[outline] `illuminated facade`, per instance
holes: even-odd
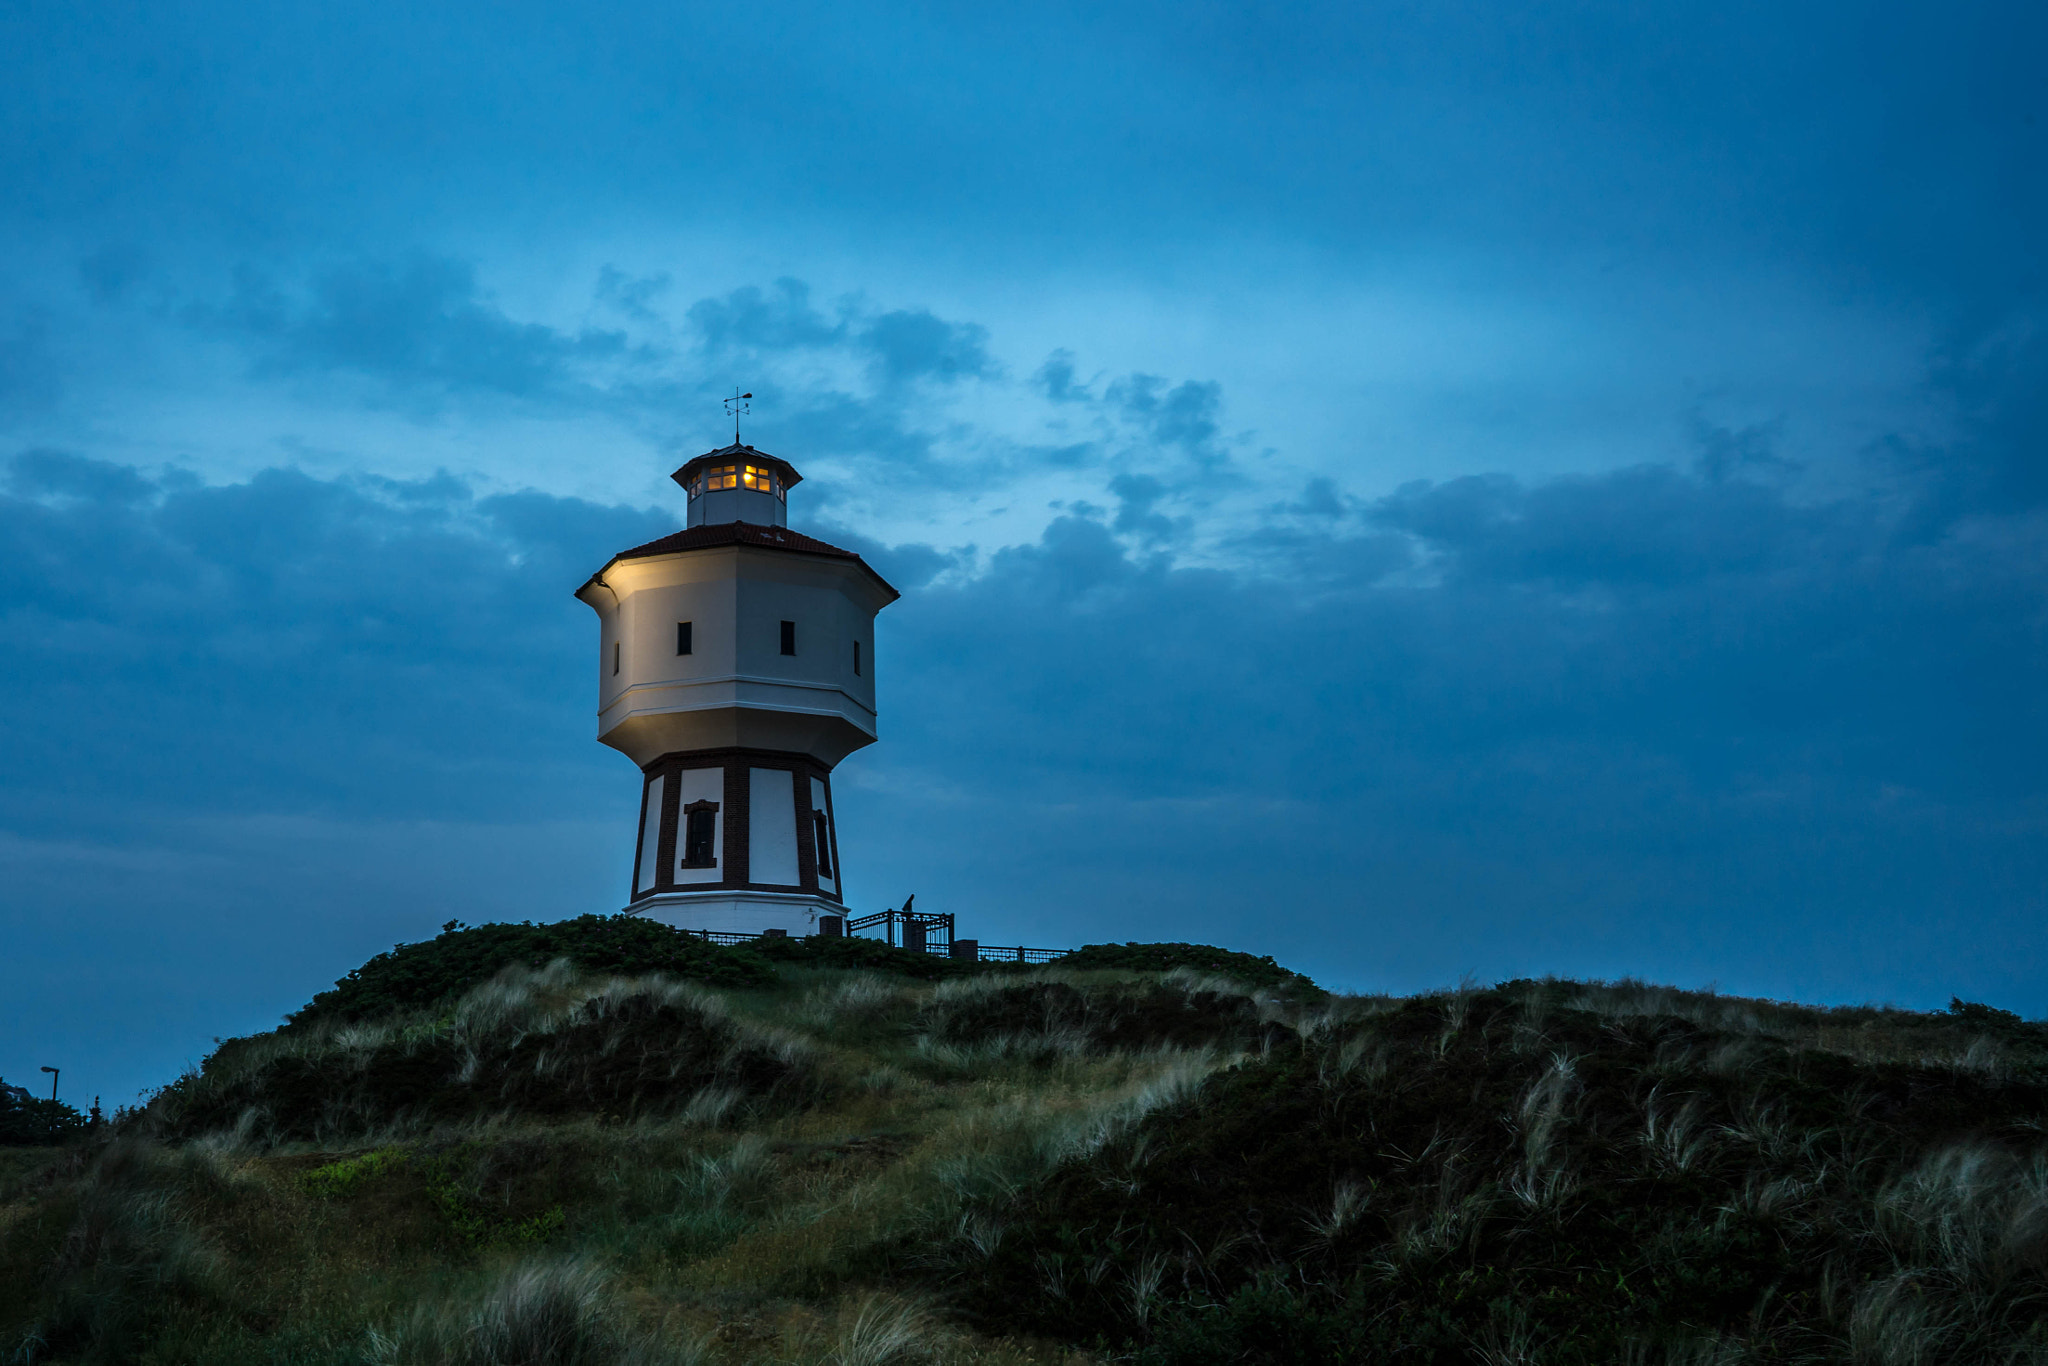
[[[899,594],[857,555],[787,529],[786,498],[802,477],[786,461],[738,443],[690,460],[672,476],[689,494],[686,530],[616,555],[575,594],[600,617],[598,739],[634,759],[644,780],[629,907],[686,929],[815,933],[819,916],[842,914],[843,884],[832,804],[831,771],[845,755],[876,740],[874,617]]]

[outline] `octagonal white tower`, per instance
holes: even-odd
[[[856,554],[786,529],[786,499],[801,475],[785,461],[737,442],[689,461],[671,476],[689,493],[687,529],[616,555],[575,593],[601,618],[598,739],[632,758],[643,773],[643,798],[629,907],[686,929],[811,934],[820,914],[842,914],[843,886],[831,797],[831,770],[849,753],[876,740],[874,617],[900,595]]]

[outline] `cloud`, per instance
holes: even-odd
[[[851,296],[839,300],[830,316],[813,304],[809,284],[785,277],[768,289],[749,286],[691,304],[686,316],[704,354],[717,357],[802,352],[839,352],[865,360],[873,379],[885,388],[927,378],[942,383],[996,376],[998,369],[986,350],[988,331],[978,324],[947,321],[925,309],[874,310],[865,300]]]
[[[716,356],[739,351],[785,351],[826,347],[842,342],[847,332],[843,321],[829,319],[811,303],[811,288],[803,281],[784,277],[767,290],[749,285],[720,297],[700,299],[689,307],[686,316],[705,353]]]
[[[0,696],[19,714],[92,716],[91,724],[12,728],[0,746],[0,788],[9,820],[35,827],[76,817],[74,801],[150,810],[451,815],[547,798],[532,782],[482,782],[487,773],[539,776],[580,767],[584,611],[567,594],[611,552],[659,534],[672,524],[642,512],[526,495],[481,498],[459,480],[324,480],[281,468],[224,486],[41,450],[11,460],[0,502]]]
[[[661,323],[662,317],[651,305],[670,290],[673,282],[668,273],[662,272],[633,278],[612,265],[605,265],[600,271],[594,295],[598,301],[609,304],[637,321],[645,323]]]
[[[1372,505],[1365,515],[1371,524],[1412,534],[1435,555],[1446,572],[1473,579],[1612,589],[1631,583],[1674,584],[1710,576],[1801,567],[1814,554],[1833,560],[1849,548],[1829,537],[1831,514],[1793,506],[1768,488],[1749,482],[1697,478],[1663,465],[1643,465],[1596,476],[1565,476],[1533,486],[1502,475],[1414,482]]]
[[[9,325],[0,322],[0,410],[15,414],[52,408],[64,390],[62,370],[52,350],[50,329],[45,318],[26,311]]]
[[[536,401],[587,400],[592,366],[615,367],[637,358],[623,331],[587,328],[572,332],[511,318],[481,289],[471,264],[443,257],[419,255],[393,261],[367,261],[334,268],[316,276],[304,292],[287,289],[247,269],[239,274],[234,299],[223,309],[192,309],[191,316],[202,324],[239,331],[258,343],[261,368],[277,374],[340,373],[366,377],[416,399],[458,395],[482,395]]]
[[[1054,351],[1031,377],[1032,386],[1053,403],[1085,402],[1092,401],[1094,397],[1088,385],[1076,382],[1075,356],[1072,351],[1062,348]]]
[[[509,397],[528,415],[596,417],[643,439],[649,434],[716,427],[677,415],[715,412],[729,376],[743,374],[778,442],[804,453],[815,505],[863,510],[887,481],[913,475],[919,496],[1028,487],[1045,471],[1113,470],[1134,483],[1098,489],[1122,500],[1157,483],[1143,514],[1126,512],[1124,529],[1162,537],[1191,523],[1162,516],[1159,507],[1197,492],[1230,457],[1220,431],[1221,386],[1132,373],[1096,386],[1073,382],[1069,358],[1054,390],[1047,369],[1019,382],[995,359],[987,327],[920,308],[883,308],[856,294],[821,304],[806,281],[789,277],[702,297],[679,309],[668,302],[669,278],[600,268],[588,296],[591,312],[623,320],[621,328],[571,327],[513,316],[497,303],[470,262],[414,254],[386,260],[360,260],[293,282],[244,268],[225,304],[189,304],[177,314],[185,324],[244,345],[256,379],[339,380],[339,400],[437,418],[458,401],[472,414]]]
[[[987,330],[976,324],[951,323],[921,309],[890,311],[865,324],[857,333],[859,344],[873,355],[883,383],[893,385],[924,378],[949,384],[965,378],[992,378],[998,370],[986,350]]]
[[[1934,449],[1916,452],[1923,467],[1939,474],[1939,494],[1928,510],[1936,517],[1965,510],[2002,510],[2048,506],[2048,326],[2038,305],[2031,311],[2015,310],[1993,324],[1955,334],[1935,355],[1934,383],[1951,400],[1969,427],[1969,443],[1963,451]]]
[[[22,498],[43,502],[76,500],[108,508],[126,508],[151,497],[160,487],[135,468],[84,458],[70,452],[47,449],[33,449],[21,453],[8,464],[6,482],[10,491]]]
[[[1895,504],[1858,498],[1811,506],[1761,484],[1647,466],[1568,480],[1476,478],[1411,487],[1312,530],[1291,519],[1245,539],[1241,569],[1188,568],[1133,549],[1100,520],[1064,517],[1037,544],[997,552],[984,575],[933,584],[901,616],[887,665],[891,710],[916,722],[876,752],[899,828],[1005,831],[956,857],[932,837],[887,870],[1029,925],[1115,891],[1120,934],[1188,935],[1257,918],[1262,939],[1364,963],[1438,962],[1460,935],[1485,938],[1463,963],[1496,974],[1650,964],[1767,990],[1907,991],[1913,981],[1997,978],[2012,999],[2024,976],[1983,949],[1995,939],[2035,965],[2048,958],[2033,919],[2048,909],[2034,880],[2048,868],[2048,714],[2035,684],[2048,674],[2048,525],[2014,514],[2001,537],[1948,537],[1935,548],[1898,542]],[[1075,910],[1069,935],[1100,934],[1098,911]]]
[[[1154,476],[1121,472],[1110,480],[1110,490],[1118,499],[1118,508],[1113,525],[1118,533],[1135,536],[1147,543],[1165,543],[1188,529],[1187,519],[1174,519],[1156,510],[1157,506],[1170,492],[1168,485]]]
[[[1321,518],[1336,518],[1345,515],[1346,505],[1338,491],[1335,481],[1327,476],[1318,476],[1307,481],[1300,499],[1283,507],[1282,511],[1302,516]]]
[[[1218,421],[1222,396],[1221,386],[1213,382],[1184,381],[1174,386],[1161,377],[1139,373],[1122,378],[1109,386],[1108,399],[1124,419],[1144,431],[1156,444],[1176,449],[1203,468],[1212,469],[1226,462],[1228,458],[1219,441]]]

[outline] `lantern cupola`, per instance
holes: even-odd
[[[682,466],[671,476],[688,495],[686,526],[694,527],[739,521],[777,527],[787,526],[786,508],[788,492],[802,477],[789,462],[737,442],[730,446],[698,456]]]

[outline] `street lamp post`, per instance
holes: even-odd
[[[43,1066],[40,1070],[52,1075],[52,1089],[51,1098],[54,1102],[57,1097],[57,1088],[60,1069],[52,1066]]]

